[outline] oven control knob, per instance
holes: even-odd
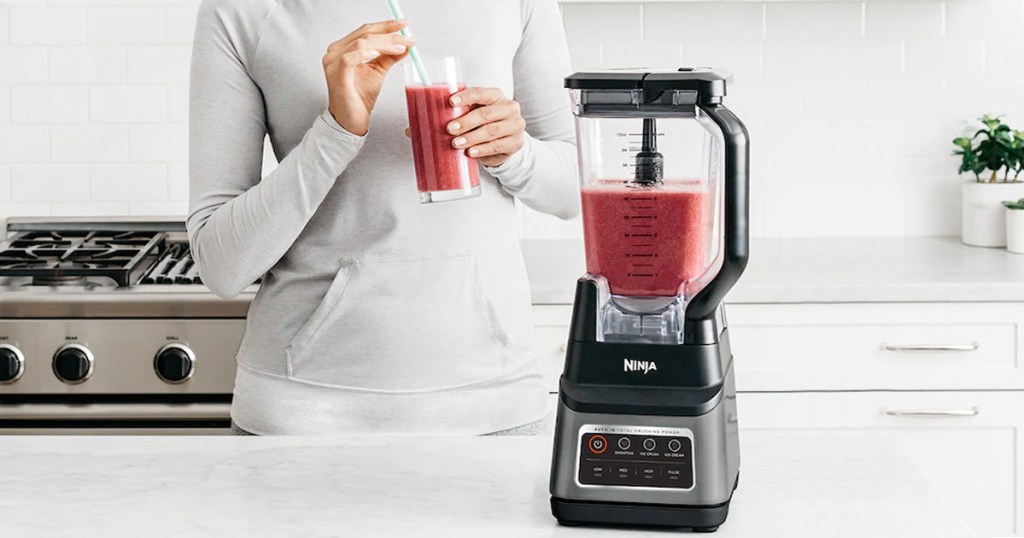
[[[154,368],[158,377],[165,382],[173,384],[183,383],[189,380],[194,373],[196,360],[195,354],[188,346],[178,343],[171,343],[160,349],[156,355],[154,362]]]
[[[0,344],[0,384],[8,384],[16,381],[23,375],[25,361],[22,352],[15,346],[8,344]]]
[[[58,349],[53,358],[53,370],[57,378],[68,384],[79,384],[89,379],[93,372],[94,358],[90,350],[81,344],[68,344]]]

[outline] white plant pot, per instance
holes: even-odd
[[[1005,247],[1007,243],[1006,207],[1002,205],[1002,201],[1014,201],[1024,197],[1024,182],[1008,183],[979,183],[972,181],[963,184],[962,219],[962,240],[966,245],[985,247]]]
[[[1015,210],[1006,208],[1006,226],[1007,250],[1017,254],[1024,254],[1024,210]]]

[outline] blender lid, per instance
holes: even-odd
[[[597,115],[624,111],[631,108],[634,113],[644,112],[690,110],[695,106],[720,104],[726,92],[724,87],[733,79],[729,73],[709,68],[681,68],[675,69],[608,70],[577,73],[565,78],[565,88],[581,91],[582,97],[582,115]]]
[[[726,84],[733,78],[726,72],[706,67],[683,67],[676,69],[615,69],[581,72],[571,75],[565,79],[565,87],[569,89],[588,91],[626,91],[638,90],[643,92],[646,102],[656,101],[667,91],[679,90],[697,93],[697,103],[703,104],[720,101],[726,94]]]

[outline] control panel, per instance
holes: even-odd
[[[605,486],[692,489],[695,483],[694,466],[693,433],[688,429],[680,428],[604,425],[588,425],[581,428],[579,437],[577,482],[581,486]]]

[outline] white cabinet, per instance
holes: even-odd
[[[845,303],[841,304],[729,304],[727,311],[737,374],[741,429],[785,432],[818,430],[843,431],[857,434],[885,432],[895,437],[924,474],[943,494],[980,537],[1007,536],[1024,530],[1024,349],[1018,344],[1024,337],[1024,303]],[[534,307],[539,352],[546,365],[550,390],[555,391],[563,363],[571,310],[570,305],[541,305]]]
[[[1021,329],[1024,324],[1024,307],[1015,303],[984,304],[974,303],[922,303],[884,304],[853,303],[849,304],[729,305],[727,311],[738,376],[738,388],[742,391],[857,390],[1024,389],[1024,369],[1019,368]]]
[[[895,437],[919,469],[959,512],[979,537],[1006,536],[1013,534],[1016,528],[1015,511],[1016,496],[1022,484],[1013,462],[1022,455],[1019,440],[1024,439],[1024,414],[1017,411],[1024,408],[1024,393],[950,391],[946,392],[847,392],[825,393],[742,393],[737,396],[741,431],[768,430],[782,432],[803,432],[827,430],[831,433],[846,432],[853,434],[887,433]]]

